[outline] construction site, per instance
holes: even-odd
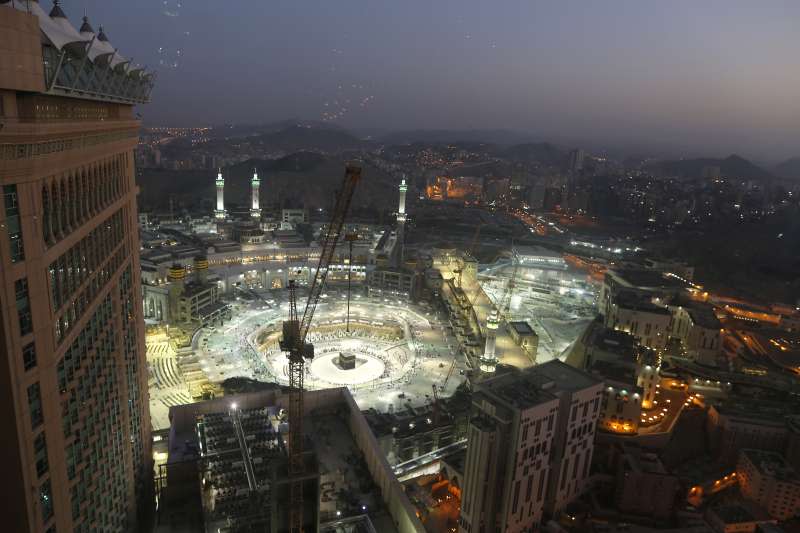
[[[369,433],[369,454],[376,455],[394,482],[435,476],[464,453],[470,410],[469,385],[511,367],[524,368],[565,356],[570,346],[595,315],[597,292],[587,275],[566,263],[561,254],[539,247],[515,246],[500,251],[493,263],[479,264],[470,252],[480,240],[480,225],[465,249],[419,248],[407,257],[404,251],[405,181],[401,182],[396,228],[379,241],[372,260],[362,266],[353,264],[353,244],[360,239],[344,224],[351,198],[360,177],[360,167],[349,164],[329,220],[321,229],[314,253],[307,260],[264,269],[282,276],[280,283],[243,284],[231,279],[230,264],[215,257],[195,256],[190,274],[177,264],[167,269],[168,284],[154,286],[149,297],[156,316],[164,307],[173,321],[151,324],[147,342],[151,373],[151,416],[155,429],[170,429],[170,448],[178,413],[188,413],[184,431],[198,437],[188,452],[204,472],[201,498],[205,525],[215,531],[246,531],[256,529],[297,532],[315,530],[354,514],[353,489],[339,487],[346,477],[333,449],[308,439],[309,433],[322,434],[329,430],[309,409],[305,398],[342,390],[360,418],[357,427]],[[404,491],[400,504],[355,496],[365,512],[387,505],[409,522],[407,531],[420,531],[419,516],[408,517],[409,503]],[[269,401],[244,409],[236,393],[249,391]],[[430,519],[448,525],[453,521],[446,504]],[[443,492],[439,503],[458,502],[458,485]],[[348,521],[334,531],[369,530]],[[184,404],[221,396],[225,398],[196,404],[194,412]],[[169,472],[158,474],[169,487]],[[325,481],[325,475],[333,475],[337,482]],[[337,449],[353,448],[341,442]],[[159,291],[167,298],[159,304]]]

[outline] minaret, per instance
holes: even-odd
[[[252,187],[252,200],[251,217],[255,219],[260,220],[261,216],[261,211],[259,207],[259,199],[260,181],[255,167],[251,183]]]
[[[399,206],[397,220],[399,222],[404,223],[406,220],[405,208],[407,187],[404,176],[399,187]]]
[[[215,215],[217,219],[224,219],[226,216],[226,212],[224,206],[224,179],[222,175],[221,169],[219,169],[218,174],[216,181],[217,201],[216,206]]]
[[[402,267],[404,256],[404,225],[406,221],[406,215],[405,208],[407,187],[404,175],[399,186],[399,206],[396,221],[397,219],[396,243],[397,251],[395,255],[395,266],[399,268]]]
[[[493,309],[487,319],[486,328],[486,337],[484,353],[479,362],[480,370],[484,372],[491,373],[495,372],[497,363],[496,350],[496,336],[500,321],[497,309]]]

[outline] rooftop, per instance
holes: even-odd
[[[556,359],[543,364],[532,367],[525,372],[540,379],[540,383],[544,383],[548,381],[553,383],[556,389],[563,390],[575,391],[602,384],[602,380],[599,380],[584,372],[564,363]]]
[[[684,305],[694,324],[707,329],[718,329],[722,328],[722,324],[717,317],[711,305],[699,302],[690,301]]]
[[[520,371],[511,371],[486,380],[478,385],[478,391],[499,400],[512,408],[525,409],[557,400],[556,391],[574,391],[601,384],[603,382],[558,360],[552,361]]]
[[[590,369],[593,374],[602,377],[604,382],[612,381],[619,385],[624,384],[628,385],[632,390],[632,392],[642,392],[642,388],[637,386],[637,378],[634,365],[628,366],[615,362],[600,360],[593,361]]]
[[[623,331],[606,328],[596,332],[593,338],[593,346],[604,351],[622,356],[628,356],[632,362],[635,357],[637,346],[636,339],[630,334]]]
[[[534,331],[527,321],[513,321],[508,323],[515,331],[519,335],[523,336],[527,336],[536,335]]]
[[[662,315],[672,315],[668,308],[659,306],[654,304],[646,298],[636,295],[623,292],[617,300],[617,306],[620,308]]]
[[[785,426],[787,415],[792,414],[797,407],[793,402],[773,401],[764,399],[754,402],[751,398],[734,396],[714,404],[713,408],[721,414],[735,420],[740,420],[750,423],[771,426]]]
[[[734,504],[729,504],[712,508],[712,512],[718,516],[725,524],[735,524],[739,523],[752,522],[757,521],[754,515],[742,506]]]
[[[516,245],[513,250],[514,256],[528,256],[547,257],[563,259],[562,253],[560,253],[541,246],[527,245]]]
[[[653,453],[649,453],[639,448],[631,447],[626,447],[624,456],[625,464],[631,470],[637,472],[643,472],[668,475],[668,473],[657,454]]]
[[[672,277],[666,277],[661,273],[657,271],[641,269],[621,269],[609,271],[608,274],[612,276],[625,285],[642,289],[681,289],[687,286],[684,282]]]
[[[88,18],[84,16],[82,25],[78,31],[71,23],[57,1],[48,14],[37,0],[2,0],[0,4],[0,9],[15,9],[36,17],[40,31],[45,93],[62,96],[127,104],[141,104],[149,102],[149,96],[153,86],[155,76],[119,53],[116,47],[112,45],[101,26],[96,34]]]
[[[782,455],[776,452],[763,450],[751,449],[742,449],[740,453],[742,457],[747,458],[763,476],[773,478],[781,481],[792,482],[800,484],[800,476]]]
[[[540,388],[526,373],[514,372],[509,372],[484,381],[479,386],[479,393],[474,398],[479,398],[481,394],[500,401],[512,409],[526,409],[543,404],[557,401],[556,396]]]

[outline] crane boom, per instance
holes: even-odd
[[[289,484],[289,520],[291,533],[304,533],[303,506],[303,483],[302,476],[304,472],[303,445],[303,431],[305,359],[312,359],[314,355],[313,345],[305,342],[317,304],[324,286],[330,264],[343,227],[345,217],[349,208],[356,184],[360,181],[361,169],[357,164],[347,163],[343,184],[337,195],[334,209],[324,239],[318,265],[313,278],[305,308],[301,320],[297,309],[296,284],[293,279],[288,283],[290,306],[289,320],[283,322],[283,335],[280,341],[281,349],[288,352],[289,366],[289,407],[288,412],[290,428],[288,442],[290,483]]]
[[[512,256],[513,268],[511,277],[509,279],[502,297],[500,301],[498,301],[497,309],[503,318],[506,318],[506,316],[510,310],[510,304],[512,295],[515,287],[519,269],[519,263],[518,259]]]
[[[495,372],[498,361],[496,354],[496,340],[497,332],[502,320],[509,320],[510,303],[513,291],[515,286],[519,268],[519,262],[512,252],[513,271],[501,296],[497,300],[494,307],[487,318],[486,325],[486,339],[483,356],[480,359],[480,369],[485,372],[490,373]]]
[[[346,167],[344,180],[341,189],[338,194],[331,221],[328,226],[319,261],[310,289],[307,302],[300,325],[300,341],[304,342],[328,273],[328,269],[334,254],[337,243],[341,235],[345,217],[349,209],[356,184],[360,181],[361,169],[358,165],[350,163]]]

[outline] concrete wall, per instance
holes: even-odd
[[[0,77],[2,88],[21,91],[41,92],[45,90],[40,32],[38,20],[36,16],[14,9],[5,8],[0,11]]]
[[[339,391],[350,412],[348,423],[354,440],[364,454],[365,461],[374,480],[381,489],[381,496],[395,522],[396,527],[400,533],[407,533],[414,532],[423,533],[425,530],[420,520],[416,515],[416,511],[408,499],[401,484],[399,483],[379,446],[364,417],[347,389],[334,389]]]
[[[381,496],[400,533],[424,533],[425,529],[416,515],[416,511],[406,496],[402,486],[395,476],[385,456],[356,403],[345,387],[305,392],[304,411],[307,415],[319,408],[330,408],[340,405],[346,408],[349,414],[347,422],[354,441],[363,454],[368,468],[375,482],[381,488]],[[218,412],[227,410],[232,402],[236,402],[239,409],[247,409],[273,405],[288,408],[289,396],[278,391],[265,391],[254,393],[243,394],[170,408],[170,418],[172,427],[181,426],[194,428],[194,418],[200,414]],[[170,434],[170,445],[182,446],[184,438],[179,435]]]

